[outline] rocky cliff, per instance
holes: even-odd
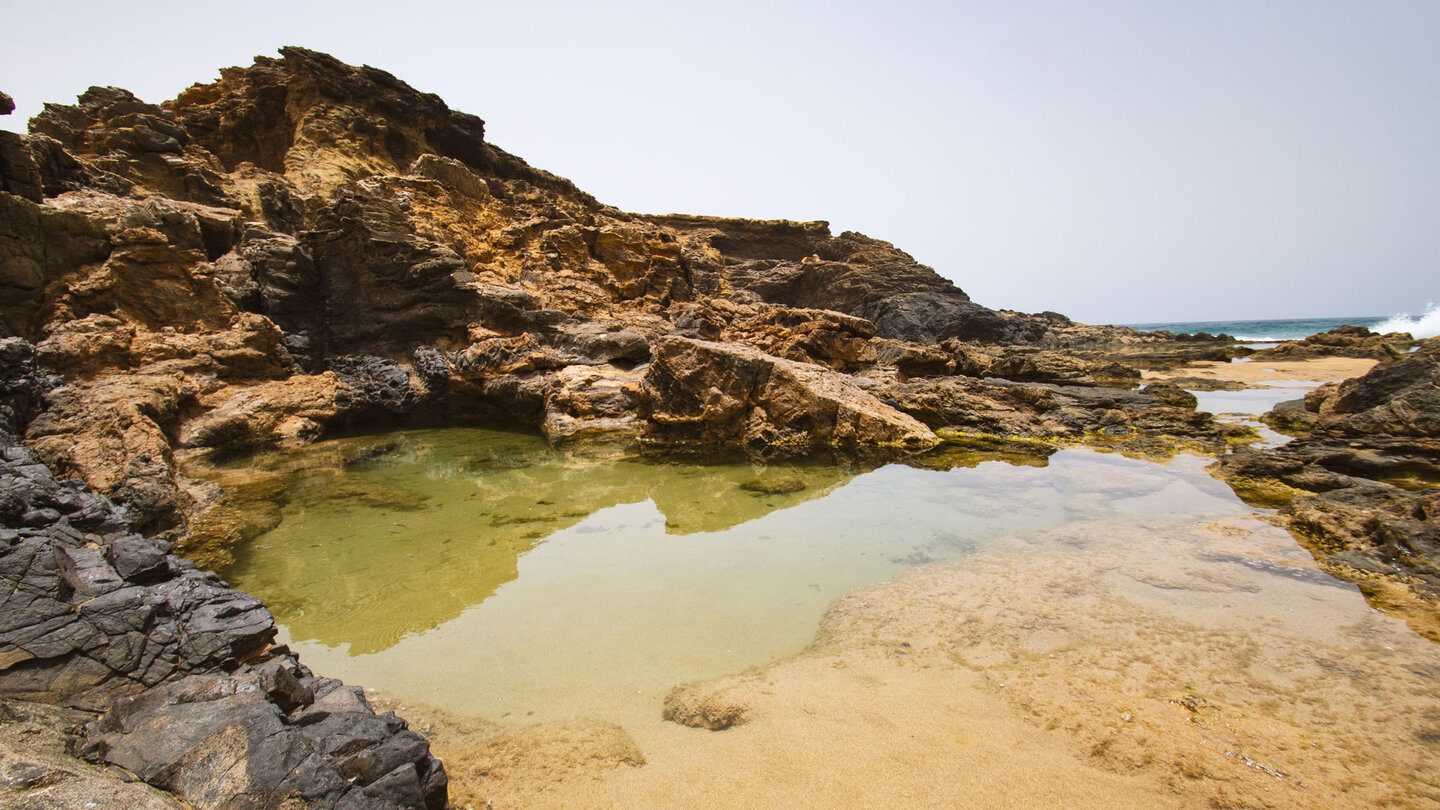
[[[444,773],[398,718],[375,716],[354,691],[313,675],[269,642],[273,625],[265,609],[172,553],[168,542],[226,544],[244,529],[215,516],[216,486],[181,475],[177,454],[308,442],[328,431],[415,421],[506,420],[539,429],[555,443],[602,438],[642,450],[753,453],[921,453],[945,439],[1090,441],[1161,453],[1181,442],[1222,449],[1236,429],[1217,424],[1173,386],[1133,390],[1140,375],[1116,357],[1148,363],[1174,347],[1165,337],[986,308],[893,245],[855,233],[831,234],[828,224],[626,214],[486,142],[483,122],[372,67],[350,67],[324,54],[290,47],[156,106],[115,87],[92,87],[72,105],[48,104],[24,136],[0,132],[0,432],[5,433],[0,568],[12,593],[0,629],[0,692],[109,713],[76,738],[93,761],[115,763],[201,807],[277,806],[293,793],[320,807],[443,804]],[[245,769],[251,783],[211,772],[224,757],[268,764]],[[173,740],[165,729],[185,718],[196,731]]]
[[[391,424],[402,418],[503,418],[541,428],[556,442],[601,433],[657,448],[732,446],[788,452],[892,442],[920,448],[935,440],[915,419],[935,428],[975,419],[939,410],[934,398],[959,389],[1013,414],[1028,432],[1078,434],[1110,425],[1081,415],[1053,419],[1068,394],[985,385],[988,376],[1033,384],[1134,384],[1134,371],[1054,349],[1099,343],[1149,345],[1155,339],[1130,330],[1084,327],[1053,313],[1031,316],[982,308],[956,286],[887,243],[854,233],[830,234],[827,224],[625,214],[484,141],[484,122],[371,67],[353,68],[323,54],[290,47],[156,106],[117,88],[91,88],[73,105],[50,104],[31,123],[31,135],[0,137],[0,332],[34,342],[44,369],[63,376],[28,429],[27,444],[60,475],[77,477],[129,507],[140,528],[178,534],[213,494],[179,480],[176,450],[304,442],[340,425]],[[1166,412],[1161,420],[1185,435],[1205,427],[1186,414]],[[926,378],[923,405],[911,378]]]

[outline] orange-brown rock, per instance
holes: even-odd
[[[1357,357],[1384,360],[1394,359],[1411,347],[1414,339],[1407,333],[1377,334],[1362,326],[1345,325],[1326,332],[1317,333],[1297,341],[1287,341],[1271,348],[1255,350],[1251,356],[1256,360],[1294,360],[1326,356]]]
[[[673,337],[660,340],[654,347],[655,357],[645,378],[645,427],[640,436],[644,444],[691,449],[719,449],[745,447],[794,453],[824,448],[857,448],[888,444],[922,448],[937,442],[932,432],[917,420],[881,402],[839,373],[823,367],[777,358],[750,347]]]
[[[889,243],[813,222],[625,214],[485,141],[484,122],[379,70],[298,48],[285,48],[157,106],[115,87],[91,87],[73,105],[49,104],[24,137],[0,132],[0,368],[20,382],[0,389],[0,429],[17,434],[52,471],[84,482],[127,508],[137,530],[224,545],[268,519],[216,512],[214,487],[183,476],[175,451],[303,443],[336,429],[392,428],[411,420],[505,419],[541,430],[554,442],[621,440],[650,449],[771,454],[833,449],[913,454],[937,443],[932,427],[1049,439],[1098,435],[1105,441],[1176,440],[1223,443],[1225,432],[1172,393],[1159,397],[1125,390],[1138,379],[1110,355],[1157,358],[1178,339],[982,307],[952,282]],[[406,737],[414,752],[406,773],[368,773],[365,791],[405,805],[444,805],[443,771]],[[154,741],[165,741],[180,694],[156,697],[132,717]],[[267,668],[263,688],[287,706],[305,704],[303,671]],[[256,807],[280,805],[289,773],[245,787],[248,769],[231,772]],[[110,761],[168,780],[195,763],[169,761],[151,768],[130,748]],[[185,743],[202,770],[216,740],[187,732]],[[217,692],[214,711],[272,712],[269,700],[233,704]],[[342,780],[314,794],[338,797],[357,786]],[[78,554],[103,576],[97,548]],[[44,523],[49,513],[26,508],[19,517]],[[55,526],[74,552],[83,541]],[[1405,415],[1395,407],[1375,419],[1395,421]],[[356,709],[354,723],[373,723],[373,715]],[[267,481],[226,481],[263,490]]]
[[[0,155],[7,190],[0,192],[0,259],[0,331],[36,341],[41,362],[70,381],[29,437],[56,464],[151,515],[154,524],[182,530],[191,499],[167,455],[173,446],[241,447],[308,440],[330,428],[393,424],[416,415],[435,420],[501,418],[537,427],[559,442],[594,433],[644,437],[647,446],[694,445],[699,440],[676,427],[690,405],[665,401],[668,356],[652,360],[653,346],[675,336],[725,344],[724,364],[768,369],[774,383],[741,396],[746,426],[708,425],[703,441],[801,447],[929,440],[843,375],[947,380],[951,374],[1070,384],[1130,384],[1130,375],[1102,358],[1058,351],[1063,347],[1154,345],[1135,330],[1087,327],[1055,313],[1032,315],[990,310],[892,245],[854,233],[832,234],[825,223],[625,214],[484,141],[484,123],[371,67],[355,68],[305,49],[287,48],[155,106],[117,88],[92,88],[71,105],[49,105],[26,137],[7,139]],[[966,418],[1009,405],[1010,392],[990,386]],[[141,485],[142,471],[168,480]]]

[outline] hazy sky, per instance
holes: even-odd
[[[1087,323],[1416,313],[1440,297],[1440,7],[1438,0],[1202,0],[915,2],[454,2],[10,2],[5,3],[0,85],[19,105],[0,125],[15,130],[46,101],[70,102],[90,84],[116,85],[156,102],[287,43],[323,50],[353,64],[371,64],[486,120],[490,141],[626,210],[830,221],[834,231],[855,230],[893,242],[991,307],[1062,311]]]

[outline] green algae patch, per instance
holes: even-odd
[[[935,432],[942,442],[926,453],[908,461],[913,466],[935,470],[973,468],[984,462],[1001,462],[1018,466],[1045,467],[1049,457],[1060,449],[1056,443],[1025,437],[1005,437],[991,434],[969,433],[943,428]]]
[[[1015,435],[1006,435],[960,430],[955,428],[943,427],[935,431],[936,436],[945,444],[989,450],[1009,448],[1042,448],[1052,452],[1059,447],[1075,443],[1062,437],[1035,437]]]
[[[1275,479],[1244,476],[1216,476],[1222,479],[1245,504],[1256,508],[1277,509],[1285,506],[1298,497],[1313,494],[1308,491],[1296,488]]]

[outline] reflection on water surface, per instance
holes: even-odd
[[[1185,523],[1252,512],[1203,470],[1208,460],[1185,456],[1163,465],[1084,450],[1065,450],[1021,466],[961,452],[863,472],[832,465],[686,464],[557,452],[537,437],[477,429],[447,429],[340,440],[239,462],[276,479],[282,502],[278,525],[239,550],[225,578],[265,600],[304,659],[318,671],[459,712],[488,717],[655,716],[660,698],[675,683],[724,674],[794,654],[806,647],[827,604],[848,591],[882,581],[913,565],[983,553],[991,538],[1071,524],[1139,516]]]

